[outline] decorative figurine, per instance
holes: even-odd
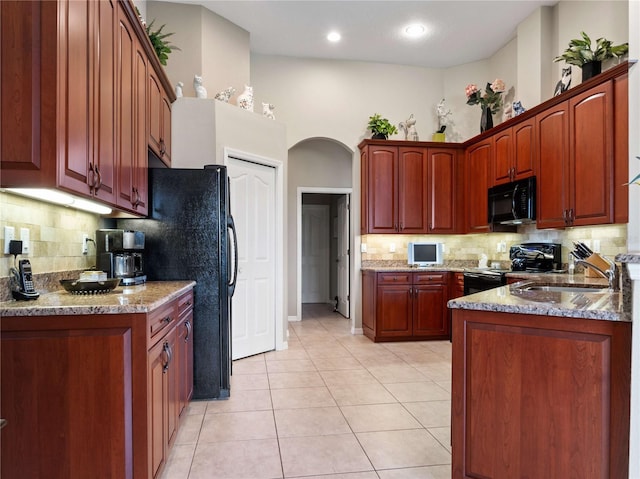
[[[194,78],[194,87],[196,94],[196,98],[206,99],[207,97],[207,91],[205,87],[203,85],[203,80],[201,76],[195,75]]]
[[[516,101],[514,102],[513,103],[513,108],[514,116],[516,116],[526,111],[526,109],[522,106],[521,101]]]
[[[438,104],[436,110],[437,115],[438,119],[438,129],[437,133],[443,133],[446,128],[446,122],[447,116],[451,115],[452,111],[445,108],[445,99],[443,98]]]
[[[183,97],[183,86],[184,86],[183,82],[179,81],[176,86],[175,89],[175,93],[177,98],[179,98]]]
[[[405,136],[405,140],[414,141],[418,141],[418,135],[415,126],[416,121],[412,113],[406,121],[399,124],[399,128],[403,131]]]
[[[557,96],[564,92],[568,90],[571,83],[571,74],[572,68],[570,64],[566,68],[562,68],[562,75],[560,80],[556,85],[554,93],[554,96]]]
[[[269,119],[275,120],[275,116],[273,111],[276,107],[272,104],[262,102],[263,112],[263,116]]]
[[[221,91],[217,93],[216,94],[214,98],[223,102],[228,103],[230,98],[235,94],[236,89],[230,86],[224,90]]]
[[[253,89],[251,86],[245,85],[245,88],[242,94],[238,97],[237,102],[238,106],[243,109],[253,112],[254,107],[253,102]]]

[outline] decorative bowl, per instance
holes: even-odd
[[[116,278],[112,279],[108,279],[103,281],[90,281],[68,280],[59,280],[64,289],[72,294],[82,294],[86,295],[91,294],[104,294],[110,292],[118,286],[120,282],[120,278]]]

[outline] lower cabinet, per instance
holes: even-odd
[[[192,290],[150,313],[50,316],[4,317],[1,324],[1,381],[0,414],[8,423],[2,431],[0,477],[29,479],[46,477],[51,479],[96,477],[118,479],[148,479],[160,476],[179,427],[181,412],[185,410],[193,385]]]
[[[375,341],[442,339],[448,338],[449,330],[449,314],[447,309],[449,272],[411,272],[381,273],[363,270],[363,329],[366,336]]]
[[[631,356],[631,322],[626,322],[474,311],[456,309],[453,313],[452,382],[452,478],[570,478],[614,479],[628,477]]]

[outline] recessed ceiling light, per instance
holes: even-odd
[[[341,40],[341,36],[338,32],[332,31],[334,32],[330,32],[327,36],[327,40],[334,43],[338,42]]]
[[[404,31],[406,35],[410,37],[415,38],[423,36],[426,32],[426,28],[424,25],[420,24],[412,24],[405,27]]]

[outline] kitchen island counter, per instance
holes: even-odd
[[[607,289],[607,281],[602,278],[586,278],[581,275],[527,275],[525,279],[515,283],[451,300],[447,303],[450,309],[458,309],[519,314],[543,316],[554,316],[613,321],[631,321],[630,316],[622,309],[622,293],[616,292],[600,291],[596,289],[592,292],[565,292],[526,290],[521,287],[530,283],[556,285],[599,285]]]
[[[58,291],[41,294],[38,299],[30,301],[10,301],[0,302],[0,316],[5,317],[28,316],[43,316],[117,314],[148,313],[177,298],[188,290],[193,289],[196,283],[192,281],[158,281],[132,286],[119,286],[109,293],[92,295],[80,295],[72,294],[62,289]]]

